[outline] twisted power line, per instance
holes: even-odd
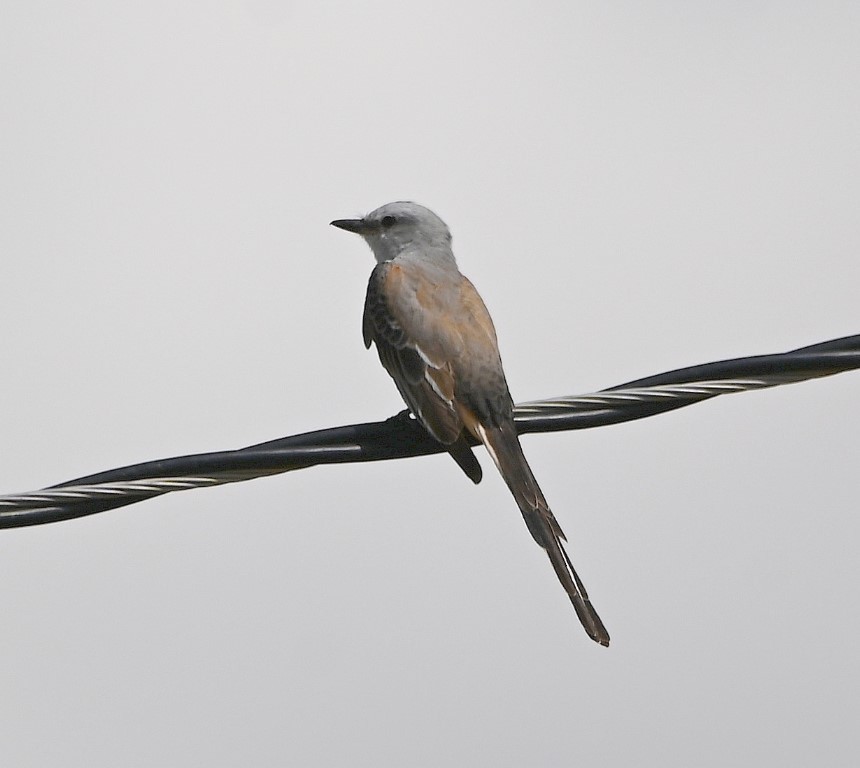
[[[89,515],[127,505],[170,492],[237,482],[323,464],[386,460],[438,453],[445,450],[406,411],[385,421],[344,426],[286,437],[241,449],[170,458],[110,470],[32,492],[0,496],[0,529],[36,525]],[[860,335],[854,335],[779,354],[739,358],[674,370],[588,394],[528,402],[515,407],[515,420],[520,433],[559,431],[603,426],[643,418],[697,403],[720,395],[772,387],[840,373],[860,368]]]

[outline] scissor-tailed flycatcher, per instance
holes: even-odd
[[[563,547],[564,536],[522,452],[513,418],[513,405],[501,363],[494,326],[485,305],[470,281],[459,272],[451,247],[451,235],[445,223],[430,210],[412,202],[397,202],[384,205],[360,219],[335,220],[333,226],[360,234],[370,246],[378,263],[369,280],[363,320],[364,345],[376,344],[380,360],[394,380],[409,409],[434,438],[443,444],[474,483],[481,480],[481,469],[466,438],[466,431],[484,444],[513,495],[536,542],[547,552],[553,567],[589,637],[607,647],[610,639]]]

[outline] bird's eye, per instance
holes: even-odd
[[[391,215],[387,215],[381,218],[381,224],[383,228],[388,228],[395,224],[395,217]]]

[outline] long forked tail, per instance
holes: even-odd
[[[557,576],[568,595],[579,619],[589,637],[601,645],[608,646],[610,637],[601,620],[590,601],[585,588],[577,574],[563,545],[566,538],[548,505],[525,458],[513,422],[496,427],[477,426],[479,436],[493,459],[516,501],[535,541],[546,551]]]

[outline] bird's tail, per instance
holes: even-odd
[[[600,618],[591,603],[584,586],[577,574],[563,545],[566,538],[548,505],[534,477],[521,448],[515,426],[512,422],[492,427],[476,426],[479,436],[493,459],[516,501],[535,541],[546,551],[558,578],[568,595],[579,619],[589,637],[601,645],[608,646],[610,638]]]

